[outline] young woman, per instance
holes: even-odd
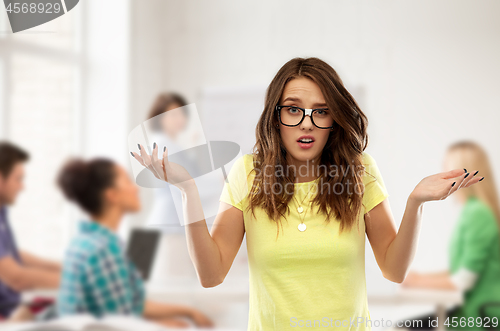
[[[195,181],[183,167],[168,160],[168,152],[164,147],[162,159],[158,157],[158,145],[149,156],[143,148],[132,156],[160,178],[177,186],[182,193],[188,248],[202,285],[210,288],[223,283],[246,232],[250,277],[250,301],[248,330],[290,330],[300,326],[363,330],[371,330],[370,316],[367,303],[364,262],[365,231],[381,271],[388,280],[400,283],[404,280],[415,252],[423,205],[427,201],[444,199],[458,189],[476,184],[480,178],[470,175],[460,168],[426,177],[414,189],[408,198],[400,229],[396,229],[383,180],[373,158],[364,151],[367,146],[367,119],[333,68],[319,58],[293,58],[281,68],[268,87],[264,110],[257,125],[254,153],[239,158],[230,171],[220,199],[220,209],[210,234],[206,224]]]
[[[126,256],[123,244],[115,233],[123,217],[126,213],[139,211],[140,203],[138,196],[138,188],[130,179],[125,169],[108,159],[97,158],[87,162],[77,159],[69,161],[62,169],[58,177],[58,184],[68,199],[75,202],[90,215],[90,220],[79,223],[79,232],[72,240],[67,250],[63,264],[62,277],[57,305],[58,315],[81,313],[89,313],[97,317],[109,314],[132,314],[142,316],[166,326],[185,327],[190,325],[180,317],[191,318],[198,326],[213,326],[212,322],[200,312],[187,306],[157,303],[145,299],[143,282],[136,268]]]
[[[464,294],[464,303],[447,311],[451,328],[457,329],[480,329],[478,322],[491,327],[499,323],[500,301],[500,210],[497,191],[487,154],[477,143],[470,141],[459,141],[449,147],[444,162],[445,171],[462,165],[468,169],[477,169],[490,180],[484,183],[459,192],[455,196],[456,200],[463,206],[451,238],[449,247],[450,269],[442,272],[426,274],[410,272],[402,285],[406,287],[421,288],[450,289],[461,290]],[[427,322],[435,319],[435,315],[426,316],[409,319],[422,321],[422,328],[433,329]],[[407,321],[408,329],[417,329],[416,324],[412,326]],[[399,325],[406,325],[403,321]],[[491,318],[496,317],[496,322]],[[452,321],[456,321],[454,326]]]

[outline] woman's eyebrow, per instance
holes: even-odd
[[[300,104],[301,100],[300,98],[292,97],[288,97],[283,100],[283,103],[288,102],[286,101],[299,102]],[[313,108],[323,107],[327,107],[327,104],[325,103],[315,103],[313,106]]]
[[[296,102],[300,102],[301,100],[299,98],[293,97],[288,97],[284,99],[283,102],[284,103],[288,101]]]

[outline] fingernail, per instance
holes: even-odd
[[[480,170],[476,171],[473,175],[474,177],[478,172]]]
[[[457,182],[453,182],[452,186],[450,187],[453,187],[456,183]]]
[[[139,143],[138,145],[138,149],[141,150],[141,147]]]
[[[134,155],[131,151],[130,153],[134,158]]]
[[[485,178],[483,176],[479,181],[481,181]]]
[[[464,179],[468,177],[469,173],[467,173],[465,177],[464,178]]]
[[[464,167],[464,171],[466,174],[467,171]]]
[[[166,146],[164,146],[163,152],[167,151],[166,150]]]
[[[156,147],[156,143],[153,144],[153,149],[157,148]]]

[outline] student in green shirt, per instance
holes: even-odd
[[[489,329],[500,329],[500,235],[499,231],[500,211],[495,183],[486,152],[476,143],[469,141],[460,141],[449,147],[444,164],[446,168],[464,167],[468,169],[476,169],[489,180],[485,181],[480,185],[476,185],[458,190],[454,195],[463,206],[449,243],[449,270],[440,273],[422,274],[411,271],[402,285],[408,287],[444,289],[452,290],[457,289],[463,291],[464,304],[453,307],[447,311],[448,322],[447,329],[466,329],[480,330],[489,325]],[[405,320],[419,320],[423,322],[421,327],[414,326],[407,329],[433,329],[426,324],[429,316],[422,316],[417,318],[409,318]],[[435,320],[436,315],[431,315],[431,320]]]

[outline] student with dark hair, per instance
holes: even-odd
[[[20,292],[35,288],[57,288],[59,284],[60,264],[48,261],[18,249],[17,245],[8,220],[7,206],[14,204],[19,192],[23,189],[24,171],[24,163],[30,159],[27,152],[7,141],[1,141],[0,146],[0,319],[8,319],[20,302]]]
[[[65,315],[81,313],[89,313],[97,317],[109,314],[118,314],[142,316],[166,326],[185,327],[190,325],[180,317],[190,318],[199,326],[212,326],[210,319],[197,310],[187,306],[157,303],[145,299],[143,281],[133,262],[126,257],[124,246],[116,232],[122,218],[126,213],[139,211],[140,207],[138,188],[130,178],[124,168],[107,159],[97,158],[89,161],[78,159],[67,161],[58,176],[57,182],[67,198],[77,204],[90,216],[90,220],[79,223],[79,232],[72,240],[66,252],[63,264],[62,279],[57,304],[58,315]]]

